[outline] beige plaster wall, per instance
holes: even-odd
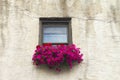
[[[0,80],[120,80],[120,0],[0,0]],[[33,54],[35,47],[38,43],[39,27],[39,18],[42,17],[71,17],[72,19],[72,31],[73,41],[77,46],[81,48],[81,50],[84,54],[84,60],[82,64],[74,66],[72,70],[65,69],[61,72],[60,73],[50,70],[47,68],[42,67],[38,69],[34,66],[33,67],[31,58]]]

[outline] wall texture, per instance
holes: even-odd
[[[0,0],[0,80],[120,80],[120,0]],[[84,60],[82,64],[74,66],[72,70],[68,70],[66,69],[59,73],[48,69],[43,67],[39,68],[39,69],[32,65],[32,61],[31,58],[34,51],[35,47],[38,43],[39,35],[39,18],[41,17],[71,17],[72,19],[72,31],[73,41],[77,46],[81,48],[81,50],[84,55]]]

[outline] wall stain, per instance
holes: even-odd
[[[2,1],[0,2],[2,6],[0,6],[0,8],[1,14],[0,12],[2,22],[1,23],[1,28],[0,26],[1,32],[0,31],[1,35],[2,47],[5,47],[6,45],[6,41],[8,38],[9,33],[8,29],[7,25],[8,27],[8,19],[9,13],[8,15],[9,12],[8,7],[9,9],[9,4],[7,0]],[[7,35],[6,36],[6,34],[7,34]]]
[[[60,2],[60,6],[61,6],[63,13],[62,11],[63,17],[67,17],[68,15],[67,4],[66,5],[67,0],[61,0]]]
[[[111,13],[112,16],[111,16],[114,22],[118,21],[117,20],[116,16],[117,16],[116,10],[114,6],[111,5],[110,7]]]

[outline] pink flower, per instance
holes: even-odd
[[[82,55],[79,48],[76,48],[76,47],[74,44],[66,45],[61,44],[63,45],[51,46],[53,45],[48,43],[46,44],[42,45],[44,46],[37,45],[36,48],[35,52],[32,58],[33,62],[33,64],[37,65],[38,66],[42,65],[40,64],[45,64],[50,68],[54,68],[58,71],[61,71],[61,68],[64,63],[68,64],[70,68],[71,69],[72,69],[73,63],[74,62],[76,62],[81,63],[83,60],[83,53]]]

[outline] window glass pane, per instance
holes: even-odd
[[[43,42],[46,43],[67,43],[67,25],[61,24],[57,25],[44,25],[43,28]]]

